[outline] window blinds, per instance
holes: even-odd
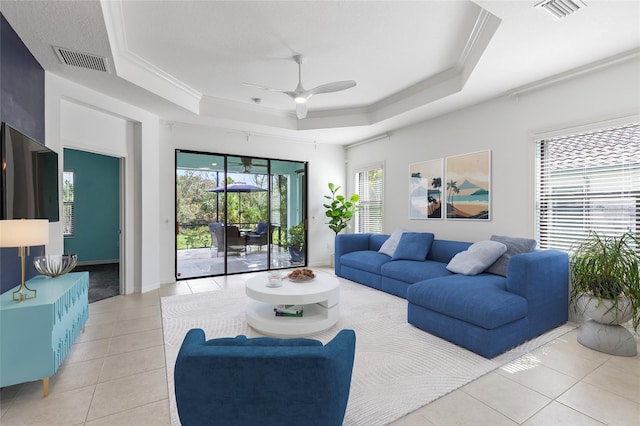
[[[64,171],[63,174],[63,236],[73,236],[75,231],[75,214],[74,191],[74,171]]]
[[[626,126],[577,135],[573,135],[537,141],[536,170],[536,235],[540,248],[551,248],[569,251],[592,230],[605,235],[618,235],[627,231],[640,233],[640,124]]]
[[[361,207],[355,218],[355,228],[357,233],[382,233],[382,212],[383,170],[381,165],[356,172],[355,177],[355,182],[356,192],[359,196],[359,203]]]

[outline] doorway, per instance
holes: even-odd
[[[63,214],[61,219],[64,237],[64,252],[78,254],[78,264],[75,271],[89,271],[89,301],[93,302],[122,293],[123,269],[121,245],[121,224],[122,158],[68,148],[64,148],[63,197]]]
[[[177,280],[286,268],[295,265],[306,265],[306,215],[305,208],[307,163],[284,160],[180,150],[176,150],[175,159],[176,183],[175,187],[176,201],[176,263],[175,272]]]

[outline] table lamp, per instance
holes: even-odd
[[[35,298],[37,294],[37,290],[29,289],[25,283],[25,252],[28,256],[30,246],[37,246],[47,244],[49,239],[49,231],[48,220],[44,219],[20,219],[18,220],[0,220],[0,247],[18,247],[18,254],[21,260],[21,284],[18,290],[13,292],[13,300],[19,302],[28,299]],[[27,291],[32,292],[32,294],[27,293]]]

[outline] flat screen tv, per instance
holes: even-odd
[[[59,186],[58,161],[57,153],[17,130],[6,123],[2,123],[1,134],[1,150],[2,170],[0,176],[0,189],[2,193],[0,200],[0,219],[47,219],[51,222],[59,221],[59,199],[58,190]]]

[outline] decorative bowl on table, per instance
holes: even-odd
[[[295,269],[287,276],[290,281],[297,282],[306,282],[315,279],[315,273],[311,269],[305,268]]]
[[[77,254],[68,254],[66,255],[55,255],[39,256],[34,258],[34,267],[40,274],[51,277],[55,277],[63,275],[69,272],[75,268],[77,264]]]

